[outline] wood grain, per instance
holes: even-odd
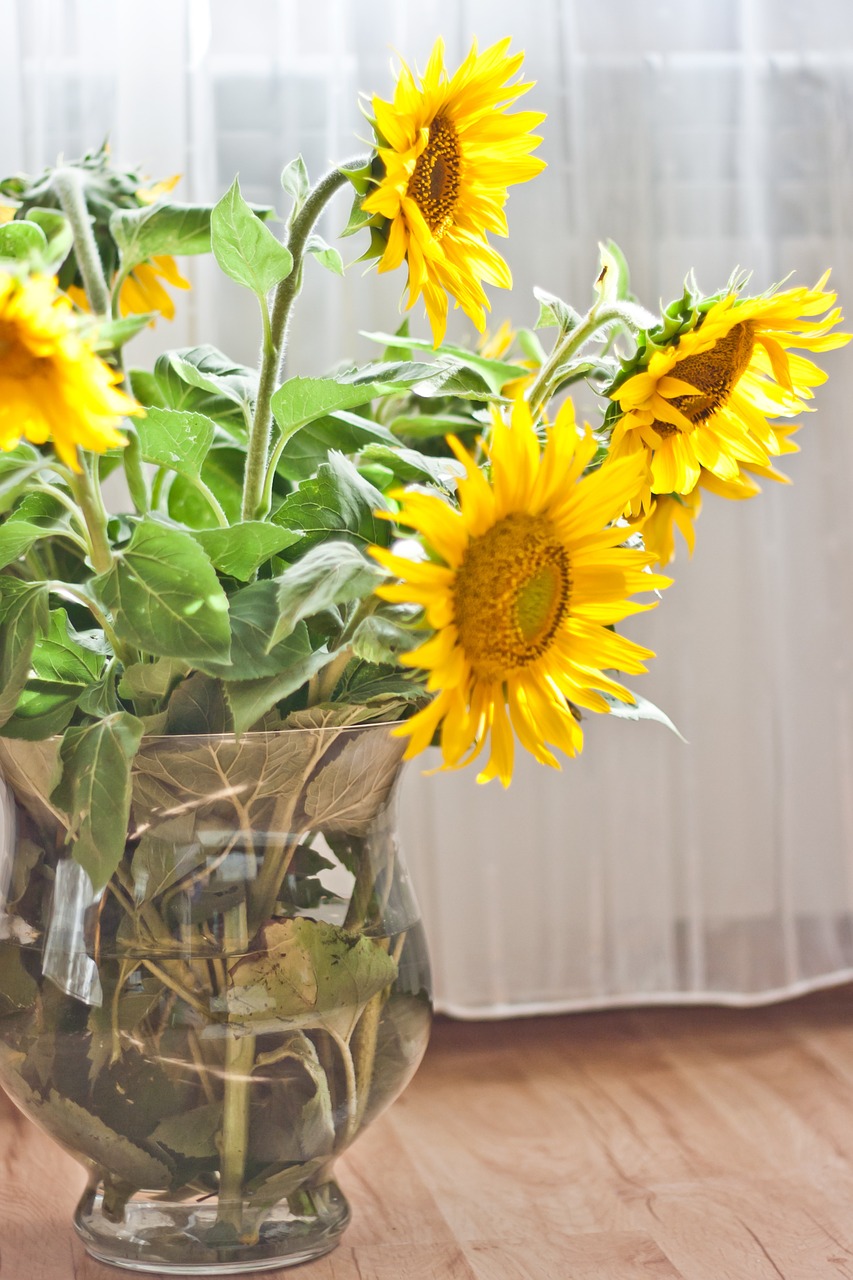
[[[353,1221],[337,1251],[294,1272],[267,1272],[272,1279],[294,1273],[308,1280],[781,1280],[853,1280],[853,986],[765,1009],[744,1011],[698,1008],[636,1010],[479,1024],[438,1021],[427,1057],[413,1085],[339,1163],[340,1181],[353,1206]],[[84,1173],[0,1096],[0,1280],[115,1280],[119,1273],[88,1258],[69,1225]]]

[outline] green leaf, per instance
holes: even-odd
[[[278,463],[278,472],[292,481],[300,481],[311,477],[322,462],[326,461],[330,451],[334,449],[346,454],[356,453],[367,444],[374,443],[394,447],[398,442],[387,428],[343,409],[300,428],[287,442]]]
[[[111,352],[119,349],[151,323],[153,313],[148,314],[132,315],[115,320],[99,322],[95,328],[94,350],[98,352]]]
[[[211,207],[170,202],[160,202],[153,205],[132,209],[116,209],[110,219],[110,233],[120,249],[123,269],[129,269],[154,256],[163,255],[189,255],[209,252],[211,245]]]
[[[193,535],[206,552],[215,568],[223,574],[245,581],[252,579],[259,567],[272,557],[299,540],[301,535],[297,532],[262,521],[245,521],[223,529],[219,527],[203,530],[194,531]]]
[[[64,771],[50,799],[69,815],[68,841],[72,847],[72,856],[87,871],[95,890],[102,888],[116,869],[124,853],[131,797],[130,771],[143,731],[143,725],[137,718],[125,712],[120,712],[89,725],[66,730],[60,751]]]
[[[396,479],[405,484],[438,485],[446,490],[455,488],[455,481],[466,473],[464,465],[454,458],[426,455],[414,450],[397,445],[393,447],[377,444],[370,444],[363,450],[361,457],[364,462],[377,462],[388,468]]]
[[[16,709],[19,697],[27,682],[30,673],[32,656],[37,640],[47,632],[49,622],[47,585],[43,583],[24,583],[0,574],[0,726],[5,725]]]
[[[216,434],[216,427],[213,421],[201,414],[164,408],[149,407],[145,416],[135,423],[143,460],[192,478],[198,478],[205,459]]]
[[[192,665],[211,658],[226,661],[229,651],[228,600],[204,551],[190,534],[144,518],[136,527],[128,547],[116,557],[114,567],[91,582],[102,603],[112,612],[117,634],[132,645],[157,656],[179,658]]]
[[[494,394],[499,394],[506,382],[528,374],[528,370],[516,363],[488,358],[466,348],[444,343],[435,353],[440,358],[450,357],[460,365],[474,371],[483,379]],[[360,332],[363,337],[392,348],[405,351],[425,351],[431,353],[435,350],[431,341],[399,333],[393,335],[383,332]]]
[[[47,682],[31,677],[21,694],[13,714],[3,726],[3,735],[10,738],[37,741],[61,733],[70,722],[82,691],[80,686]]]
[[[287,277],[292,270],[293,262],[290,252],[251,209],[241,195],[237,178],[231,187],[216,205],[211,216],[211,243],[214,255],[221,269],[234,280],[250,289],[263,301],[270,290]]]
[[[202,467],[201,478],[217,499],[231,525],[239,523],[241,516],[245,454],[238,446],[230,445],[220,446],[214,445],[209,451]],[[178,474],[169,489],[168,508],[171,518],[189,526],[193,530],[220,529],[220,524],[209,503],[188,477]]]
[[[309,236],[306,246],[306,251],[312,254],[320,264],[333,273],[340,276],[344,275],[344,265],[340,252],[335,248],[331,246],[318,234],[314,233]]]
[[[567,334],[581,322],[582,317],[575,309],[555,295],[539,288],[533,288],[534,295],[540,306],[540,311],[535,325],[536,329],[555,326]]]
[[[278,601],[279,589],[276,580],[266,579],[243,587],[230,598],[231,657],[229,662],[205,662],[204,671],[227,680],[245,681],[277,676],[288,669],[294,662],[294,648],[285,641],[274,643],[273,636],[280,617]]]
[[[119,695],[123,698],[134,700],[142,698],[160,700],[166,697],[175,683],[190,670],[189,666],[181,660],[172,658],[160,658],[153,662],[142,662],[131,664],[124,672],[118,687]]]
[[[136,398],[144,405],[201,413],[214,421],[236,439],[245,440],[246,423],[254,402],[257,386],[257,373],[246,366],[237,365],[215,347],[205,345],[166,352],[157,359],[153,374],[142,370],[132,370],[130,375],[131,387]]]
[[[424,637],[413,632],[411,627],[379,614],[370,614],[359,623],[352,636],[351,645],[353,653],[356,657],[371,663],[382,664],[395,664],[401,655],[414,649]]]
[[[290,221],[300,211],[310,190],[310,184],[306,166],[301,154],[285,166],[281,175],[281,184],[284,192],[293,199],[293,207]]]
[[[25,220],[16,220],[0,225],[0,259],[17,261],[38,260],[44,255],[48,247],[47,237],[42,229],[34,221]]]
[[[273,920],[261,927],[254,952],[230,967],[225,1003],[229,1021],[259,1034],[278,1029],[331,1026],[344,1038],[350,1035],[366,1002],[396,979],[397,965],[379,941],[363,936],[359,938],[324,922],[303,918]]]
[[[39,226],[47,239],[47,250],[42,253],[42,264],[45,270],[54,273],[67,257],[73,245],[73,234],[70,224],[64,214],[56,209],[33,206],[27,210],[27,220]]]
[[[405,391],[417,384],[427,382],[434,377],[438,366],[423,364],[393,362],[368,365],[360,369],[349,370],[335,378],[313,378],[295,377],[285,381],[272,398],[272,410],[284,436],[289,439],[299,428],[337,411],[356,408],[366,404],[378,397]]]
[[[290,635],[300,622],[335,605],[346,603],[369,595],[382,580],[382,573],[348,542],[322,542],[305,554],[276,579],[279,619],[272,636],[271,645]]]
[[[485,424],[473,418],[449,414],[408,414],[395,417],[390,424],[390,429],[395,437],[403,437],[413,440],[443,437],[449,434],[461,435],[475,431],[482,432]]]
[[[300,623],[290,636],[274,646],[270,653],[279,668],[278,674],[259,679],[227,680],[224,685],[226,697],[233,716],[235,732],[240,735],[251,728],[280,701],[294,693],[314,674],[329,662],[332,656],[325,648],[313,650],[305,623]]]
[[[35,740],[60,733],[70,721],[82,695],[95,686],[105,661],[104,655],[78,643],[77,633],[71,628],[64,608],[50,611],[47,633],[36,640],[31,659],[31,675],[4,730],[5,736]]]
[[[21,495],[28,489],[30,481],[41,471],[51,464],[40,456],[37,451],[27,444],[21,444],[7,453],[0,453],[0,514],[9,510]]]
[[[218,1156],[217,1137],[222,1124],[223,1104],[219,1102],[212,1102],[169,1117],[160,1122],[151,1135],[151,1141],[165,1147],[172,1153],[189,1158],[202,1159]]]
[[[275,524],[300,531],[304,535],[301,546],[310,547],[334,534],[359,544],[387,544],[390,537],[389,522],[377,519],[375,512],[389,508],[386,499],[356,468],[344,455],[331,450],[327,461],[319,466],[316,476],[301,483],[299,487],[285,498],[272,517]]]
[[[166,730],[169,735],[219,734],[230,732],[232,728],[231,714],[225,700],[222,682],[201,672],[197,672],[177,686],[169,699]]]
[[[632,694],[635,700],[633,704],[625,703],[608,693],[600,691],[602,696],[609,705],[609,713],[615,717],[633,720],[651,720],[663,724],[679,737],[682,741],[686,741],[676,726],[664,712],[654,704],[640,695]]]
[[[622,251],[612,239],[599,243],[600,263],[600,271],[594,287],[599,298],[603,301],[635,301],[630,291],[630,279],[627,261]]]

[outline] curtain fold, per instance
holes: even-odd
[[[224,0],[74,0],[0,0],[8,67],[0,85],[0,171],[32,170],[110,138],[115,154],[159,178],[181,171],[183,199],[212,199],[239,174],[247,198],[282,206],[279,170],[300,149],[312,175],[359,149],[358,91],[390,93],[392,52],[423,65],[436,34],[444,34],[450,62],[461,58],[475,34],[482,46],[508,33],[526,53],[530,108],[546,110],[543,177],[513,191],[508,207],[513,294],[493,293],[493,319],[532,324],[534,284],[583,304],[589,299],[600,239],[614,238],[629,257],[634,290],[648,306],[678,295],[690,267],[709,293],[724,284],[734,266],[751,271],[756,292],[795,270],[797,283],[813,284],[829,265],[842,302],[853,308],[853,15],[846,0],[723,0],[688,6],[669,0],[542,0],[528,7],[483,0],[461,3],[256,0],[238,12]],[[422,778],[412,765],[403,792],[405,840],[432,941],[439,1007],[465,1017],[661,999],[759,1000],[853,975],[853,721],[850,638],[853,621],[853,544],[848,497],[853,470],[853,358],[849,349],[826,356],[829,378],[799,436],[803,452],[787,462],[794,487],[767,484],[762,497],[742,504],[706,499],[692,564],[681,551],[661,607],[631,623],[630,633],[660,655],[636,688],[671,714],[688,743],[655,724],[588,722],[586,752],[557,775],[522,761],[510,792],[475,787],[472,774]],[[375,350],[358,332],[396,324],[403,276],[339,279],[310,269],[289,356],[291,371],[310,373]],[[141,362],[163,345],[210,341],[242,360],[255,361],[256,304],[205,262],[187,264],[195,287],[173,326],[142,336],[136,349]],[[329,239],[346,218],[345,196],[326,216]],[[455,317],[454,336],[471,332]]]

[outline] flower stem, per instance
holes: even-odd
[[[81,469],[78,473],[69,472],[68,483],[75,500],[83,515],[86,527],[92,564],[97,574],[106,572],[112,567],[113,557],[106,530],[107,518],[98,486],[94,482],[86,460],[78,451],[78,456],[81,460]]]
[[[302,268],[306,245],[311,231],[332,195],[348,180],[346,168],[363,166],[362,158],[327,173],[309,193],[304,203],[292,219],[286,245],[294,259],[291,272],[276,288],[268,333],[265,338],[260,368],[257,400],[250,430],[244,484],[242,514],[243,520],[262,519],[268,514],[269,497],[266,484],[272,422],[271,399],[286,350],[291,312],[302,283]]]
[[[248,1154],[251,1074],[254,1068],[255,1035],[238,1035],[233,1027],[227,1027],[225,1045],[223,1115],[220,1139],[220,1185],[218,1205],[218,1221],[231,1226],[239,1233],[242,1227],[243,1209],[243,1185]],[[248,932],[246,906],[244,902],[223,913],[224,945],[227,953],[247,952],[248,947]]]
[[[79,171],[73,168],[64,168],[55,171],[54,182],[63,212],[68,219],[73,235],[75,256],[91,308],[96,315],[108,316],[110,312],[110,295],[93,231],[91,219],[86,203],[82,177]]]
[[[604,307],[597,301],[576,326],[558,340],[530,390],[528,400],[531,413],[535,419],[537,412],[547,403],[554,389],[555,377],[568,359],[573,355],[599,330],[608,324],[621,318],[621,313],[618,308]]]

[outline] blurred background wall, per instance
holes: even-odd
[[[357,108],[358,91],[390,95],[394,54],[423,65],[436,35],[444,34],[450,63],[460,60],[475,35],[482,45],[511,34],[536,85],[524,105],[546,111],[543,176],[510,194],[508,258],[516,280],[512,295],[493,292],[493,322],[533,323],[535,284],[587,306],[601,238],[613,237],[628,255],[635,292],[651,308],[677,294],[690,267],[709,293],[722,285],[736,265],[751,271],[756,292],[795,271],[797,283],[812,284],[829,265],[842,302],[853,307],[853,11],[846,0],[541,0],[524,6],[497,0],[370,0],[155,0],[0,0],[6,69],[0,83],[0,172],[33,171],[110,139],[115,155],[157,178],[181,172],[180,199],[215,200],[238,173],[247,198],[284,207],[278,176],[284,163],[301,150],[312,175],[361,149],[368,130]],[[800,435],[802,455],[788,462],[794,488],[773,485],[748,504],[706,500],[692,563],[681,553],[662,606],[629,628],[660,655],[636,688],[668,711],[689,742],[685,745],[659,725],[601,721],[588,725],[586,751],[559,775],[521,762],[512,789],[476,788],[471,774],[423,778],[412,765],[403,793],[404,837],[432,940],[439,1006],[464,1016],[652,999],[757,999],[853,975],[853,710],[851,706],[853,543],[848,497],[853,483],[853,349],[827,355],[830,377]],[[404,276],[365,277],[357,266],[343,282],[317,269],[309,273],[289,357],[289,372],[319,372],[341,358],[368,358],[375,350],[357,331],[395,327]],[[140,364],[165,346],[210,341],[242,360],[254,362],[258,341],[254,301],[204,261],[186,261],[194,292],[180,297],[178,319],[143,335],[132,348]],[[327,239],[346,220],[345,196],[326,218]],[[474,337],[467,323],[455,323],[453,337]],[[414,330],[428,332],[417,308]]]

